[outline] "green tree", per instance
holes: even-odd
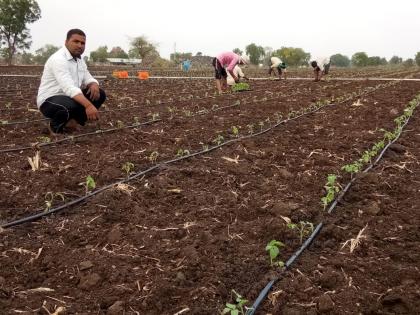
[[[196,56],[202,56],[204,54],[202,52],[198,52],[197,51]]]
[[[357,52],[352,56],[351,60],[351,64],[354,66],[359,67],[363,67],[368,65],[368,55],[364,52]]]
[[[331,64],[332,66],[343,67],[349,67],[350,63],[350,59],[346,56],[341,54],[335,54],[330,57]]]
[[[45,63],[50,56],[56,52],[56,51],[60,48],[50,44],[48,44],[43,47],[35,51],[34,62],[37,64],[45,64]]]
[[[108,57],[111,58],[128,58],[128,55],[121,47],[117,46],[118,47],[113,47],[109,53],[108,52]]]
[[[277,56],[278,57],[289,66],[298,66],[307,65],[310,59],[310,53],[306,53],[302,48],[286,47],[282,47],[273,52],[273,56]]]
[[[378,56],[370,56],[372,57],[368,57],[366,66],[373,66],[386,65],[387,63],[386,59]]]
[[[156,57],[153,61],[151,65],[153,66],[151,67],[164,68],[168,68],[170,67],[172,63],[168,60],[160,57],[161,56],[156,56]]]
[[[249,56],[250,60],[251,63],[256,65],[260,63],[265,55],[264,48],[261,46],[257,46],[256,44],[252,43],[245,47],[246,54]]]
[[[6,59],[8,64],[11,65],[13,57],[17,51],[22,50],[29,49],[31,44],[30,38],[31,38],[29,31],[26,25],[37,21],[41,16],[41,12],[38,3],[34,0],[0,0],[0,40],[6,42],[7,47],[2,49],[2,54]]]
[[[410,58],[406,59],[403,63],[403,65],[407,67],[411,67],[415,65],[414,59]]]
[[[389,61],[389,64],[394,64],[392,65],[401,64],[403,61],[404,60],[400,57],[394,55]]]
[[[420,66],[420,52],[417,52],[415,56],[415,63],[418,65],[416,66]]]
[[[90,59],[94,62],[106,62],[108,57],[108,53],[107,50],[108,50],[107,46],[101,46],[96,50],[91,52],[90,55]]]
[[[34,64],[34,55],[28,52],[23,52],[21,55],[21,64],[27,65]]]
[[[239,55],[242,55],[243,53],[243,51],[238,48],[234,48],[236,49],[233,49],[233,52]]]
[[[159,56],[156,49],[156,45],[152,43],[143,35],[143,36],[136,37],[131,40],[130,45],[129,56],[132,58],[139,58],[143,59],[148,56],[150,55],[154,55]]]

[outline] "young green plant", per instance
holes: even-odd
[[[189,150],[184,149],[180,148],[181,149],[178,149],[176,156],[180,157],[185,156],[190,154]]]
[[[130,174],[134,169],[134,164],[131,162],[126,162],[122,165],[121,169],[126,173],[127,178],[128,178]]]
[[[314,228],[314,227],[313,223],[306,221],[300,221],[300,222],[296,224],[292,222],[288,223],[287,226],[288,228],[292,230],[296,230],[298,233],[300,241],[300,245],[301,244],[303,243],[303,239],[308,236],[313,232]]]
[[[270,265],[273,266],[277,266],[282,267],[284,266],[284,262],[280,260],[277,260],[278,257],[280,253],[280,249],[283,247],[285,247],[285,244],[280,241],[275,240],[271,240],[266,246],[265,250],[268,251],[270,259]]]
[[[96,184],[94,178],[90,175],[89,174],[86,178],[85,182],[78,184],[84,186],[86,194],[90,193],[88,192],[96,188]]]
[[[329,174],[327,178],[327,182],[325,186],[323,187],[325,188],[327,192],[325,196],[321,198],[321,201],[323,205],[325,210],[328,205],[334,200],[336,193],[338,193],[340,189],[337,183],[336,182],[337,176],[333,174]]]
[[[226,303],[226,305],[222,312],[222,314],[237,315],[242,314],[240,315],[245,315],[245,310],[249,310],[248,309],[245,304],[248,303],[248,300],[244,299],[241,295],[234,290],[232,290],[232,292],[235,296],[235,304],[230,303]]]
[[[154,151],[149,155],[148,159],[153,163],[156,163],[157,159],[159,155],[160,154],[156,151]]]
[[[216,145],[220,145],[224,142],[224,138],[223,136],[219,134],[212,142],[216,144]]]
[[[47,192],[44,199],[45,203],[46,206],[45,211],[46,212],[50,211],[54,203],[54,199],[55,201],[58,197],[62,199],[63,202],[65,199],[63,194],[59,193]]]
[[[43,143],[49,143],[51,142],[51,138],[47,136],[41,136],[37,137],[38,142]]]
[[[238,127],[234,126],[232,126],[231,129],[232,129],[232,133],[234,137],[238,137],[239,131]]]

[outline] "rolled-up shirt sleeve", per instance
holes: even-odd
[[[81,65],[83,72],[83,76],[82,81],[81,83],[83,87],[85,87],[89,85],[91,83],[95,83],[99,85],[98,81],[91,75],[87,68],[87,66],[83,60],[81,61]]]
[[[87,69],[86,69],[82,84],[83,86],[87,86],[91,83],[95,83],[99,85],[98,81],[91,75]]]
[[[57,81],[62,91],[68,96],[72,98],[77,95],[82,93],[81,89],[77,86],[77,82],[74,82],[73,78],[72,78],[68,68],[65,60],[52,60],[51,68],[55,78]]]

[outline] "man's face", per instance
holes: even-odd
[[[80,58],[83,53],[85,49],[85,45],[86,39],[84,36],[77,34],[73,34],[69,39],[65,41],[65,45],[73,57]]]

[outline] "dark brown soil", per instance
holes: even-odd
[[[0,153],[0,222],[4,223],[45,210],[46,193],[62,194],[67,202],[85,194],[82,184],[88,174],[94,178],[98,188],[111,184],[127,176],[120,168],[126,162],[134,163],[134,173],[175,157],[180,150],[192,153],[225,141],[257,132],[275,123],[277,117],[304,108],[317,101],[335,98],[376,87],[376,91],[283,124],[264,134],[233,142],[210,152],[160,167],[128,183],[130,187],[113,187],[61,212],[40,220],[0,231],[0,314],[28,313],[47,314],[61,306],[66,308],[65,314],[181,314],[219,314],[226,303],[232,301],[232,289],[253,301],[271,278],[281,276],[257,314],[416,314],[419,310],[419,214],[419,121],[417,111],[399,141],[376,168],[358,180],[333,214],[326,215],[320,202],[328,173],[339,173],[342,166],[360,157],[361,153],[383,137],[382,129],[394,129],[394,120],[420,90],[419,82],[400,82],[384,87],[384,82],[366,81],[355,82],[263,81],[250,82],[254,91],[214,97],[214,82],[206,80],[151,80],[144,82],[133,80],[107,80],[101,82],[109,97],[101,116],[100,125],[89,124],[78,133],[147,121],[158,115],[161,120],[149,125],[90,136],[40,148],[42,163],[41,170],[32,171],[28,162],[38,147]],[[43,119],[33,105],[39,78],[0,78],[0,120],[7,122]],[[326,222],[319,237],[287,273],[282,274],[278,268],[271,267],[265,247],[272,238],[286,243],[280,256],[284,261],[300,246],[297,234],[288,228],[282,216],[294,221]],[[0,126],[0,150],[29,146],[39,141],[45,122]],[[365,237],[353,253],[341,245],[366,226]],[[53,201],[53,207],[64,203],[58,195]],[[347,177],[343,174],[339,182],[345,184]]]

